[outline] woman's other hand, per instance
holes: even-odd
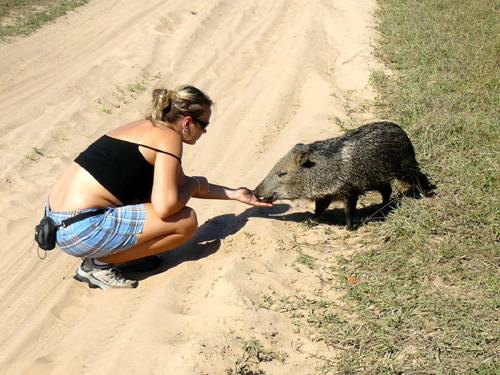
[[[234,199],[243,203],[259,207],[271,207],[274,206],[270,203],[264,202],[260,200],[254,195],[250,189],[243,187],[239,188],[234,191]]]

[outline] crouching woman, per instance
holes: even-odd
[[[57,243],[64,252],[83,259],[81,265],[77,268],[75,278],[94,287],[105,288],[135,288],[139,282],[124,277],[115,265],[125,263],[173,249],[193,236],[198,226],[195,212],[186,205],[190,198],[221,199],[230,199],[256,206],[271,206],[259,201],[248,188],[233,189],[209,183],[206,178],[201,176],[191,177],[184,174],[182,167],[183,144],[194,145],[206,131],[210,121],[212,101],[208,96],[193,86],[185,86],[173,91],[158,89],[153,91],[151,114],[147,118],[132,122],[119,127],[98,139],[79,155],[51,189],[45,213],[59,225],[64,220],[86,212],[90,214],[84,219],[59,228],[57,234]]]

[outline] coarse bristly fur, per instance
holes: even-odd
[[[340,137],[323,140],[308,144],[297,144],[283,157],[278,162],[254,191],[257,196],[269,201],[281,199],[309,199],[315,201],[315,212],[312,220],[317,220],[333,200],[344,201],[347,229],[354,229],[353,221],[358,197],[366,191],[380,191],[384,205],[388,203],[392,194],[391,181],[397,179],[416,187],[426,197],[436,187],[430,183],[426,175],[420,171],[412,144],[407,135],[399,125],[388,121],[369,123]]]

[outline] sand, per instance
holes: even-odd
[[[2,239],[0,254],[0,370],[1,374],[223,374],[242,358],[244,343],[254,339],[283,356],[258,365],[269,374],[315,374],[326,360],[335,360],[337,352],[299,330],[290,317],[262,304],[266,297],[319,294],[335,298],[335,287],[295,262],[297,254],[285,246],[298,237],[312,241],[325,241],[327,234],[339,239],[346,234],[342,226],[320,226],[306,231],[301,223],[313,206],[307,202],[281,202],[271,210],[255,209],[233,201],[193,200],[188,204],[196,209],[201,227],[195,240],[163,256],[162,271],[142,277],[138,289],[97,291],[71,279],[79,260],[57,250],[47,253],[47,259],[39,260],[33,240],[33,228],[40,216],[49,188],[80,151],[99,136],[117,126],[144,116],[152,88],[162,82],[170,88],[186,83],[197,85],[216,101],[209,131],[194,147],[186,147],[183,165],[187,174],[208,176],[209,181],[232,187],[255,187],[279,158],[297,142],[307,142],[343,134],[339,123],[361,123],[373,117],[366,104],[374,97],[368,82],[369,72],[378,66],[372,54],[374,0],[303,1],[299,0],[257,1],[234,0],[178,1],[95,0],[29,36],[0,46],[0,235]],[[323,255],[325,262],[337,253],[353,251],[346,242]]]

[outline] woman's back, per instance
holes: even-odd
[[[168,149],[178,150],[181,140],[177,133],[169,128],[155,126],[148,120],[141,120],[127,124],[115,129],[92,144],[76,158],[74,163],[70,167],[56,183],[50,194],[50,202],[52,210],[65,211],[88,208],[118,206],[131,203],[136,200],[141,201],[149,200],[153,181],[154,167],[157,151],[150,148],[168,151]],[[142,147],[137,144],[145,145],[149,147]]]

